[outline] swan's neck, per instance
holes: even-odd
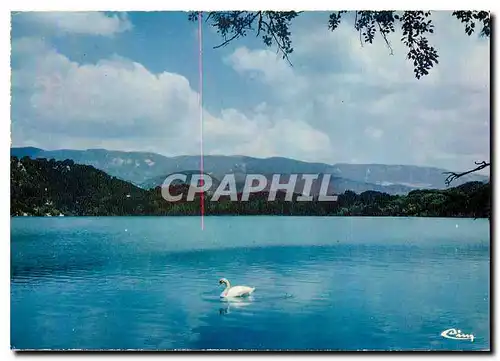
[[[226,286],[225,291],[229,290],[231,287],[230,282],[228,281],[225,282]]]

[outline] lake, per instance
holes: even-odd
[[[490,274],[490,227],[488,219],[313,217],[242,216],[238,217],[205,217],[205,229],[201,231],[199,217],[52,217],[42,218],[20,217],[11,219],[11,347],[17,349],[172,349],[405,350],[486,350],[490,348]],[[217,283],[222,276],[228,278],[232,284],[256,287],[254,295],[239,302],[226,302],[218,298],[223,289]],[[441,336],[441,332],[451,328],[474,335],[474,341],[449,339]]]

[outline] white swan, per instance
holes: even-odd
[[[233,297],[240,297],[247,296],[251,294],[252,294],[255,289],[250,287],[244,286],[237,286],[231,287],[230,282],[225,278],[223,278],[219,280],[219,284],[225,284],[226,286],[225,290],[221,293],[220,297],[222,298]]]

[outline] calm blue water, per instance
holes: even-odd
[[[200,219],[196,217],[13,218],[11,246],[11,346],[17,349],[313,349],[346,350],[370,349],[381,350],[482,350],[490,348],[489,323],[489,224],[488,220],[404,218],[245,217],[206,217],[204,231],[200,231]],[[225,276],[233,283],[257,287],[254,296],[244,302],[230,303],[220,301],[218,279]],[[440,332],[453,327],[475,335],[475,342],[451,340],[441,337]]]

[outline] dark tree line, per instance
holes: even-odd
[[[200,199],[198,195],[193,201],[167,202],[162,196],[160,187],[150,190],[146,190],[107,174],[91,166],[76,164],[70,160],[61,161],[11,157],[11,215],[53,216],[66,215],[78,216],[175,215],[200,215]],[[338,202],[299,202],[296,193],[291,202],[285,200],[285,193],[279,191],[275,201],[268,201],[268,192],[252,193],[248,202],[232,202],[227,195],[214,203],[208,193],[205,198],[205,215],[290,215],[313,216],[417,216],[440,217],[490,217],[490,206],[491,192],[490,183],[470,182],[462,185],[444,190],[423,190],[413,191],[403,197],[369,190],[358,195],[350,190],[338,195]],[[171,185],[171,194],[187,194],[189,186],[184,184]]]

